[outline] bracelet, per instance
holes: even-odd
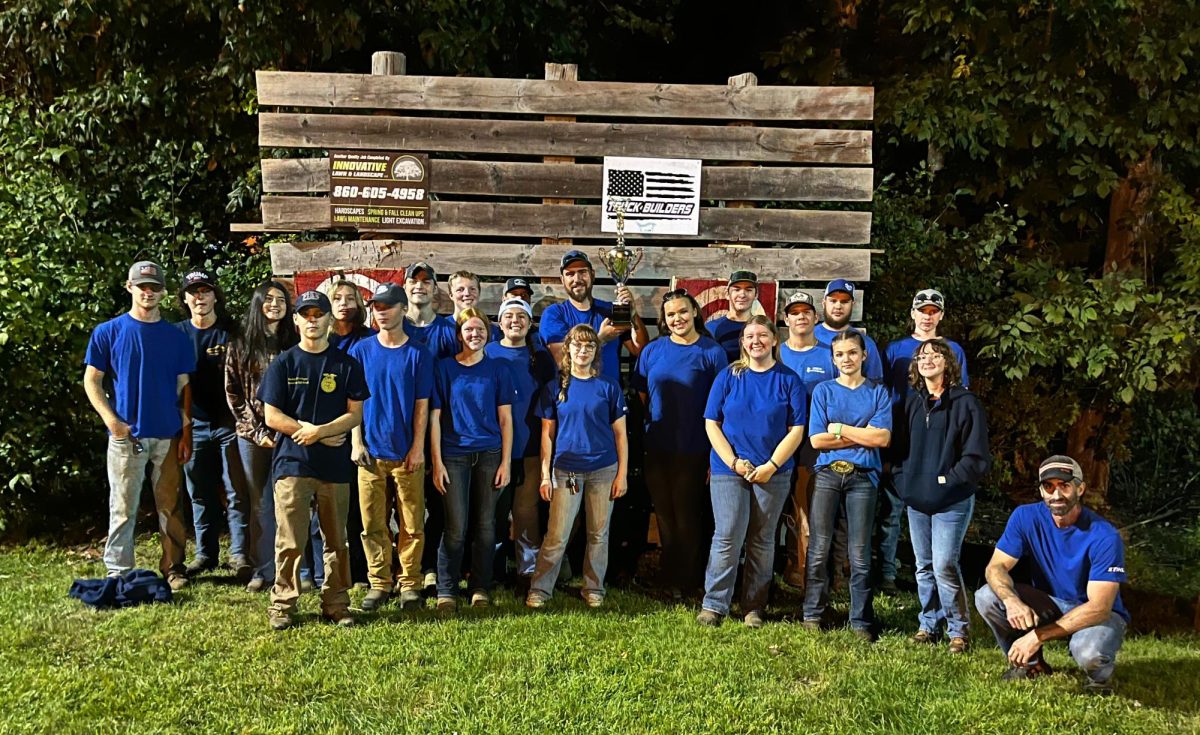
[[[780,466],[772,459],[774,458],[769,458],[768,461],[769,462],[774,466],[776,470],[780,470]]]
[[[735,458],[731,464],[729,465],[730,469],[736,472],[736,465],[741,461],[741,457],[735,456]]]

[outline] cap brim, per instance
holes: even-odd
[[[807,303],[801,302],[786,305],[784,309],[785,313],[792,313],[792,310],[797,307],[803,307],[811,311],[815,312],[815,308],[811,305]]]
[[[1057,479],[1067,481],[1071,481],[1075,479],[1074,473],[1066,469],[1052,468],[1041,472],[1039,478],[1042,482],[1053,479]]]

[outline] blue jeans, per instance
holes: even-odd
[[[1098,683],[1105,683],[1112,677],[1117,653],[1122,645],[1127,621],[1114,611],[1105,622],[1079,630],[1070,636],[1068,646],[1073,658],[1091,680]],[[993,633],[1000,648],[1007,655],[1010,646],[1027,631],[1013,629],[1008,622],[1006,608],[987,584],[975,593],[976,608]],[[1019,597],[1038,614],[1040,625],[1052,622],[1075,607],[1074,603],[1051,596],[1028,585],[1016,584],[1015,589]]]
[[[897,573],[896,557],[906,506],[896,493],[890,477],[882,483],[883,515],[880,521],[881,536],[878,561],[881,580],[895,580]]]
[[[548,529],[539,551],[530,591],[535,591],[547,598],[551,597],[560,572],[563,559],[575,520],[583,503],[587,503],[586,516],[587,539],[583,573],[583,593],[605,594],[604,579],[607,570],[610,523],[614,503],[611,498],[612,484],[617,472],[617,464],[589,472],[575,473],[579,490],[573,494],[567,487],[568,472],[554,470]]]
[[[742,590],[742,612],[760,611],[765,607],[773,570],[775,547],[775,532],[790,490],[790,473],[777,473],[764,483],[753,484],[740,477],[714,474],[709,482],[714,521],[714,531],[705,578],[705,593],[702,608],[723,615],[729,615],[737,572],[738,559],[744,545],[746,554]]]
[[[273,449],[259,446],[250,440],[238,437],[238,448],[244,475],[247,481],[247,547],[254,578],[273,584],[275,577],[274,547],[276,530],[274,494],[271,472]]]
[[[488,591],[492,586],[495,545],[495,508],[499,492],[494,486],[495,476],[501,462],[501,450],[471,453],[459,456],[445,456],[444,462],[449,481],[444,498],[445,525],[438,551],[437,594],[438,598],[455,597],[463,560],[463,554],[469,519],[474,517],[475,525],[473,530],[470,589]]]
[[[925,514],[913,508],[908,509],[909,527],[916,564],[916,579],[921,610],[918,616],[920,629],[936,635],[944,619],[949,637],[967,637],[970,614],[959,562],[962,544],[972,516],[975,500],[972,496],[931,515]]]
[[[222,529],[222,504],[220,493],[223,487],[226,496],[231,559],[247,558],[247,507],[249,502],[246,477],[239,456],[236,433],[232,427],[214,425],[204,420],[194,420],[192,431],[192,457],[183,467],[188,492],[191,499],[196,548],[195,555],[196,563],[216,565],[219,557],[219,542]]]
[[[859,630],[869,630],[873,622],[872,594],[869,582],[871,549],[870,544],[877,493],[877,489],[868,474],[856,473],[843,476],[826,467],[819,470],[816,476],[810,514],[810,539],[806,567],[806,586],[803,614],[804,620],[821,620],[828,603],[828,559],[839,507],[844,501],[848,532],[848,552],[851,569],[850,584],[850,627]]]

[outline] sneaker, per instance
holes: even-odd
[[[183,573],[176,571],[172,571],[167,573],[167,583],[172,591],[177,591],[189,585],[189,578]]]
[[[436,572],[431,571],[425,573],[423,579],[423,587],[427,590],[434,588],[436,588],[437,582],[437,577]]]
[[[259,577],[255,577],[248,582],[245,588],[247,592],[257,593],[269,590],[272,584]]]
[[[323,613],[322,616],[323,620],[335,624],[340,627],[346,628],[354,626],[356,622],[347,608],[327,614]]]
[[[865,642],[872,643],[875,641],[875,637],[870,630],[861,628],[852,628],[851,632],[854,637]]]
[[[540,609],[544,607],[548,601],[548,597],[540,592],[535,591],[531,591],[527,596],[525,600],[525,604],[528,608],[535,609]]]
[[[814,619],[806,619],[801,622],[802,629],[806,631],[818,633],[822,631],[822,628],[820,620]]]
[[[303,593],[312,592],[316,587],[313,581],[308,579],[302,579],[300,582],[300,592]]]
[[[364,611],[373,611],[384,605],[391,598],[391,593],[384,590],[378,590],[372,589],[364,596],[361,607]]]
[[[922,629],[909,638],[910,642],[915,644],[932,645],[937,642],[937,638],[934,634]]]
[[[1111,696],[1114,692],[1114,688],[1111,680],[1100,682],[1094,680],[1088,679],[1083,686],[1083,693],[1099,696]]]
[[[470,601],[470,606],[474,608],[485,608],[490,606],[491,602],[490,598],[487,592],[482,590],[476,590],[471,594]]]
[[[704,626],[715,627],[721,625],[724,616],[712,611],[703,608],[696,618],[696,622]]]
[[[238,583],[245,584],[249,582],[254,572],[254,568],[250,564],[246,556],[239,555],[231,557],[229,565],[233,572]]]
[[[405,589],[400,592],[399,603],[401,609],[419,608],[423,600],[421,593],[414,589]]]
[[[744,615],[743,621],[745,626],[749,628],[760,628],[764,626],[765,622],[761,611],[753,610]]]
[[[1048,676],[1052,674],[1053,670],[1049,664],[1044,661],[1037,661],[1031,666],[1013,666],[1000,677],[1005,681],[1011,681],[1032,680],[1044,676]]]
[[[436,610],[441,614],[453,614],[456,610],[456,600],[452,597],[437,597]]]
[[[884,596],[891,597],[899,594],[899,590],[894,579],[883,579],[878,586],[878,592]]]
[[[282,631],[294,626],[294,621],[292,617],[285,613],[280,613],[271,611],[268,616],[270,627],[276,631]]]
[[[197,557],[185,567],[184,574],[191,576],[197,575],[201,573],[211,571],[216,568],[216,562],[201,557]]]
[[[960,637],[956,636],[951,638],[948,649],[951,654],[964,654],[970,649],[969,640],[965,637]]]
[[[587,606],[591,608],[599,608],[603,606],[604,600],[604,595],[596,592],[583,592],[581,596]]]

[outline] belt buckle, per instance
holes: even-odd
[[[833,462],[829,465],[830,469],[839,474],[845,476],[852,474],[856,468],[854,464],[848,461],[842,460],[838,460]]]

